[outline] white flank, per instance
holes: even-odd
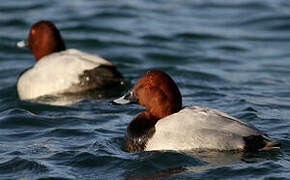
[[[147,151],[156,150],[178,150],[203,149],[210,149],[227,150],[242,149],[244,145],[243,136],[256,135],[262,135],[262,133],[250,125],[227,114],[214,109],[196,106],[191,106],[183,109],[179,112],[171,115],[158,121],[155,127],[156,131],[152,138],[148,142],[146,148]]]
[[[112,65],[110,62],[98,56],[82,52],[78,50],[74,49],[68,49],[68,50],[52,54],[44,57],[37,62],[33,67],[21,75],[18,81],[17,86],[18,93],[21,99],[33,99],[44,95],[62,93],[73,85],[79,83],[79,75],[83,73],[85,70],[89,70],[99,66],[103,64],[108,65]]]

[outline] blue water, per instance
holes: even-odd
[[[290,1],[286,0],[214,0],[196,0],[192,1],[182,0],[128,0],[118,1],[108,0],[100,1],[78,0],[63,1],[49,0],[38,1],[30,0],[0,1],[0,179],[153,179],[158,178],[163,179],[290,179],[290,38]],[[136,105],[120,106],[111,106],[107,104],[131,87],[143,73],[151,69],[158,69],[168,72],[177,83],[183,95],[183,105],[201,105],[219,109],[248,122],[270,135],[273,139],[282,143],[281,151],[258,153],[226,152],[198,152],[194,151],[184,152],[149,152],[127,153],[123,147],[123,138],[127,125],[134,116],[145,108]],[[99,96],[88,98],[66,106],[59,106],[19,100],[16,89],[17,76],[24,70],[34,64],[33,55],[26,49],[17,49],[16,42],[27,37],[29,26],[41,19],[48,19],[54,22],[60,30],[68,48],[75,48],[88,52],[98,54],[116,64],[128,82],[125,89],[106,96]]]

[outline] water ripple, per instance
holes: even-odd
[[[37,174],[45,172],[49,170],[45,165],[42,165],[42,164],[35,161],[27,160],[22,158],[16,157],[14,158],[0,163],[0,170],[1,174],[5,174],[9,173],[13,175],[20,173],[29,174]]]
[[[289,34],[290,4],[287,0],[270,1],[246,0],[229,1],[221,0],[214,1],[158,0],[91,1],[87,0],[59,1],[55,0],[37,1],[28,0],[24,1],[11,0],[1,2],[0,13],[0,103],[0,179],[154,179],[158,178],[179,179],[250,179],[254,178],[265,179],[288,179],[290,163],[289,153],[290,141],[289,127],[290,103],[289,53],[290,33]],[[143,73],[151,69],[158,69],[168,72],[177,83],[183,96],[183,105],[201,105],[219,109],[251,123],[268,134],[274,139],[282,143],[282,150],[268,153],[217,152],[149,152],[127,153],[124,149],[124,135],[128,124],[139,112],[144,111],[144,107],[134,105],[122,106],[108,106],[109,102],[123,94],[135,84]],[[68,47],[80,49],[87,52],[98,54],[116,64],[126,80],[126,85],[115,90],[109,89],[71,96],[46,96],[34,101],[19,101],[16,84],[18,75],[24,70],[34,64],[33,56],[29,50],[16,48],[16,42],[26,38],[31,24],[41,19],[53,20],[60,30]]]

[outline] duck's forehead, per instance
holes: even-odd
[[[143,79],[139,79],[137,83],[135,84],[134,89],[136,91],[144,86],[144,84],[145,80]]]
[[[45,22],[39,22],[37,23],[32,26],[30,31],[32,32],[33,30],[36,31],[44,31],[42,30],[48,31],[52,31],[55,27],[52,23],[44,21]]]
[[[147,77],[147,74],[145,75],[136,83],[135,88],[136,89],[144,87],[144,88],[152,86],[152,85],[154,82],[153,78],[151,77],[153,76],[148,75]]]

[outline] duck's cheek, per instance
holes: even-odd
[[[139,99],[138,103],[139,105],[147,107],[150,102],[150,97],[148,98],[147,96],[146,98],[142,97],[144,98],[140,97],[137,96],[138,100]]]
[[[138,104],[142,106],[146,106],[145,105],[144,101],[139,99]]]

